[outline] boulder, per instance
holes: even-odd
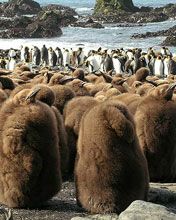
[[[48,29],[52,31],[54,29],[58,30],[60,26],[60,21],[58,17],[57,13],[56,13],[53,11],[47,11],[43,13],[39,13],[39,14],[32,23],[27,26],[27,29],[32,31],[34,29],[39,26],[44,27],[42,28]]]
[[[32,0],[9,0],[9,1],[0,5],[0,16],[10,17],[14,17],[16,15],[36,14],[41,10],[40,4]]]
[[[16,17],[12,19],[0,19],[0,30],[3,30],[13,28],[24,28],[29,24],[32,22],[32,18],[24,16],[19,16],[21,17]]]
[[[167,38],[163,41],[162,45],[165,46],[172,46],[176,47],[176,35],[175,36],[171,36],[165,37]]]
[[[95,14],[100,13],[107,14],[105,13],[112,12],[124,11],[133,12],[139,10],[137,9],[139,8],[135,7],[132,0],[108,0],[110,1],[104,0],[97,0],[95,6],[94,14],[95,12]]]
[[[61,6],[63,5],[58,5],[50,4],[52,5],[48,5],[42,8],[42,11],[38,14],[38,18],[41,19],[42,19],[52,13],[57,19],[57,24],[59,24],[59,26],[64,27],[62,26],[67,26],[77,21],[78,14],[77,14],[75,10],[70,8],[71,7]]]
[[[0,32],[0,38],[46,38],[57,37],[62,35],[62,31],[59,25],[59,22],[57,14],[52,11],[48,11],[41,16],[37,16],[34,20],[34,21],[25,26],[26,27],[14,28],[14,27],[4,31]]]
[[[89,18],[86,20],[82,19],[84,20],[79,20],[71,25],[72,26],[76,27],[89,28],[93,28],[100,29],[104,28],[104,26],[98,22],[96,22],[91,18]]]
[[[120,22],[139,23],[160,22],[168,20],[170,18],[175,19],[176,17],[176,4],[169,4],[163,7],[155,8],[150,7],[146,7],[136,8],[134,5],[134,10],[126,10],[122,6],[123,10],[119,9],[118,10],[116,5],[115,7],[115,0],[113,2],[113,0],[109,2],[100,0],[99,1],[97,0],[94,11],[94,18],[99,21],[102,21],[110,23],[118,23]],[[116,2],[126,2],[121,0]],[[114,5],[111,3],[114,2]]]
[[[134,220],[139,219],[137,220],[152,219],[159,220],[163,219],[168,220],[172,220],[176,219],[176,214],[175,214],[165,207],[164,206],[151,203],[142,201],[134,201],[125,211],[120,214],[119,219],[120,220]]]

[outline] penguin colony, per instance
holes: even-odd
[[[122,73],[117,66],[113,69],[109,68],[108,73],[99,70],[90,72],[88,67],[76,68],[69,65],[69,69],[55,70],[49,67],[43,67],[32,70],[24,63],[19,63],[11,72],[1,68],[0,86],[0,203],[15,208],[30,208],[40,206],[57,194],[62,186],[62,182],[74,178],[75,183],[77,204],[90,213],[119,213],[126,209],[134,200],[147,200],[149,181],[158,182],[176,182],[176,94],[175,90],[176,84],[175,72],[162,79],[151,74],[150,68],[145,67],[135,68],[134,74]],[[125,69],[129,68],[127,63]],[[113,59],[118,59],[115,55]]]

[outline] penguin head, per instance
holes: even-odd
[[[31,103],[35,103],[36,99],[36,97],[37,93],[41,90],[40,87],[38,87],[31,90],[29,89],[25,89],[16,94],[13,98],[13,102],[17,105],[27,105]]]
[[[149,92],[149,95],[151,95],[157,98],[158,99],[162,99],[168,101],[172,100],[173,95],[176,85],[176,83],[172,83],[174,84],[164,84],[157,87],[153,89]]]

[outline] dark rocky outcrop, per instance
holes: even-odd
[[[164,41],[162,44],[164,46],[172,46],[176,47],[176,35],[174,36],[168,36]]]
[[[0,30],[8,29],[13,28],[24,28],[29,24],[31,23],[33,19],[29,17],[23,16],[19,17],[15,17],[14,19],[0,19]]]
[[[91,18],[87,19],[86,21],[82,20],[79,20],[71,25],[72,26],[77,27],[88,28],[92,28],[101,29],[105,27],[101,24],[97,22],[96,22]]]
[[[176,19],[176,4],[169,4],[163,7],[158,8],[146,7],[137,8],[133,11],[127,10],[116,10],[116,8],[111,6],[111,8],[108,3],[108,7],[104,9],[100,7],[98,11],[95,5],[94,16],[94,18],[99,21],[111,23],[127,22],[128,23],[142,23],[157,22],[161,22],[167,20],[170,18]],[[111,9],[108,8],[110,7]]]
[[[95,6],[95,11],[94,9],[95,14],[97,13],[101,13],[105,14],[111,12],[118,11],[122,11],[131,12],[138,11],[138,8],[134,6],[133,1],[131,0],[108,0],[110,1],[104,0],[97,0]]]
[[[0,4],[0,16],[10,17],[14,17],[16,15],[36,14],[41,10],[40,4],[32,0],[8,0],[10,1]]]
[[[68,7],[57,5],[52,4],[41,8],[39,4],[31,0],[12,0],[7,3],[0,4],[0,15],[2,15],[1,11],[3,8],[5,9],[3,15],[6,16],[6,10],[10,10],[9,14],[10,18],[8,19],[0,19],[0,38],[42,38],[42,37],[46,38],[57,37],[62,35],[61,27],[67,26],[72,24],[76,22],[78,15],[75,10]],[[36,15],[30,18],[25,16],[15,16],[13,15],[29,14],[30,11],[32,14],[37,13]],[[28,4],[29,11],[26,12],[25,9],[27,9]],[[14,7],[15,9],[12,14],[11,11]],[[32,5],[34,6],[34,10],[32,10]],[[12,19],[11,16],[14,16]]]
[[[69,7],[64,6],[60,5],[50,4],[44,7],[42,7],[42,11],[38,14],[38,17],[41,17],[46,16],[44,15],[51,12],[56,14],[55,15],[57,16],[57,21],[59,25],[59,26],[64,27],[62,26],[67,26],[77,21],[77,19],[78,15],[75,10]]]
[[[151,37],[164,36],[173,36],[175,35],[176,37],[176,25],[174,25],[174,26],[170,28],[167,30],[163,30],[155,32],[147,32],[144,34],[136,34],[132,35],[132,38],[147,38]]]
[[[164,46],[176,46],[176,25],[175,25],[167,30],[163,30],[155,32],[147,32],[144,34],[136,34],[132,35],[132,38],[138,39],[139,38],[146,38],[155,37],[162,36],[166,36],[166,38],[162,44]]]
[[[25,26],[21,26],[13,27],[7,30],[0,32],[0,37],[3,38],[44,38],[61,36],[62,34],[62,32],[60,28],[59,20],[57,14],[52,11],[48,11],[48,12],[42,14],[36,17],[33,21],[29,23]]]

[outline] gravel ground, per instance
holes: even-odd
[[[50,201],[45,204],[41,209],[30,210],[24,209],[14,209],[13,212],[13,218],[7,220],[62,220],[60,219],[69,220],[76,216],[80,216],[80,217],[84,216],[88,214],[82,209],[76,205],[75,191],[74,182],[65,182],[62,186],[62,190]],[[176,183],[174,184],[158,184],[152,183],[150,184],[151,188],[149,195],[149,199],[151,202],[161,204],[166,206],[176,213]],[[1,218],[3,216],[1,215],[0,215],[0,219],[4,220],[6,218]],[[159,191],[162,190],[161,192]]]
[[[35,209],[30,210],[26,209],[14,209],[13,212],[13,220],[62,220],[60,219],[69,220],[75,216],[84,216],[86,213],[80,208],[76,205],[75,192],[74,182],[64,182],[62,186],[62,190],[50,201],[45,204],[41,209]]]

